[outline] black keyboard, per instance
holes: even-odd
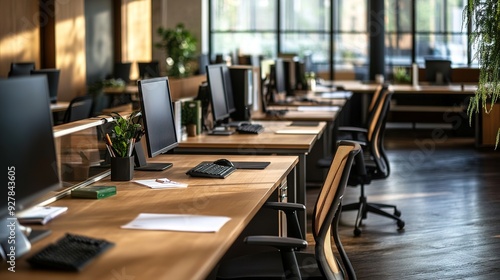
[[[216,164],[212,162],[203,162],[192,168],[185,174],[195,177],[219,178],[224,179],[237,169],[233,166],[228,166]]]
[[[242,125],[236,128],[236,130],[238,133],[251,134],[258,134],[264,131],[264,127],[262,125],[258,124],[245,124],[247,125]]]
[[[50,244],[32,256],[27,260],[33,268],[52,269],[70,271],[80,271],[96,257],[113,246],[115,244],[102,239],[96,239],[84,236],[71,234],[67,234],[54,244]]]

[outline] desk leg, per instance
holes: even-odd
[[[295,198],[295,203],[300,203],[306,206],[306,155],[302,153],[299,157],[299,161],[296,167],[297,172],[297,176]],[[300,227],[305,236],[307,232],[307,214],[305,210],[301,214],[299,211],[298,215]]]

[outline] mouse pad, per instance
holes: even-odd
[[[271,163],[269,162],[235,162],[233,161],[234,166],[238,169],[264,169]]]
[[[315,127],[319,125],[319,122],[311,121],[296,121],[292,122],[289,126],[313,126]]]

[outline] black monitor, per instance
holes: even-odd
[[[223,78],[224,82],[224,93],[225,91],[227,105],[227,109],[229,113],[230,114],[236,111],[235,103],[234,98],[233,88],[230,71],[227,65],[222,65]]]
[[[171,97],[168,78],[166,77],[138,80],[139,94],[146,139],[148,155],[152,157],[168,152],[177,146],[178,142],[174,118],[174,114]],[[172,163],[146,163],[141,143],[137,143],[135,147],[136,169],[140,170],[157,171],[163,170],[172,166]]]
[[[52,115],[49,104],[47,78],[40,76],[28,76],[26,77],[16,77],[0,81],[0,129],[5,134],[1,138],[1,156],[6,175],[3,180],[4,189],[0,194],[0,243],[5,250],[5,237],[11,233],[1,222],[13,222],[14,214],[30,207],[45,194],[60,187],[60,183],[53,130]],[[24,242],[20,232],[16,238],[17,258],[29,249],[29,241]],[[35,237],[33,233],[28,238]],[[22,243],[28,247],[22,248]]]
[[[436,84],[449,84],[451,81],[451,61],[443,59],[426,59],[425,62],[426,80],[431,83]]]
[[[10,72],[9,70],[8,77],[19,76],[28,76],[31,74],[31,70],[35,70],[35,63],[33,62],[19,62],[15,63],[11,63]]]
[[[214,123],[220,123],[229,118],[230,114],[228,110],[225,91],[223,68],[223,64],[215,64],[207,66],[207,78],[211,99],[211,106]]]
[[[120,79],[124,81],[125,83],[129,83],[130,81],[130,77],[131,63],[129,62],[116,62],[118,63],[114,63],[113,74],[113,78],[116,79]]]
[[[51,103],[57,103],[58,87],[60,74],[60,70],[58,69],[41,69],[39,70],[31,70],[31,75],[44,75],[47,77],[49,92],[49,98]]]
[[[145,79],[151,78],[160,77],[159,65],[159,61],[153,61],[149,62],[138,62],[138,64],[139,74],[140,78]]]

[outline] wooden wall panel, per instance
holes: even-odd
[[[85,42],[85,27],[84,4],[84,0],[55,0],[55,39],[56,67],[61,70],[61,74],[59,88],[59,99],[67,101],[71,100],[74,96],[80,96],[86,94],[86,75]]]
[[[122,0],[122,26],[121,30],[122,48],[122,61],[128,61],[132,62],[143,61],[152,61],[152,11],[151,0],[144,0],[140,1],[134,0]],[[138,72],[137,65],[134,64],[131,71],[131,79],[138,79]]]
[[[28,0],[0,0],[0,17],[1,21],[0,28],[0,77],[6,77],[10,68],[10,63],[17,61],[31,61],[35,62],[36,67],[40,68],[40,51],[39,22],[38,18],[39,14],[38,1]]]

